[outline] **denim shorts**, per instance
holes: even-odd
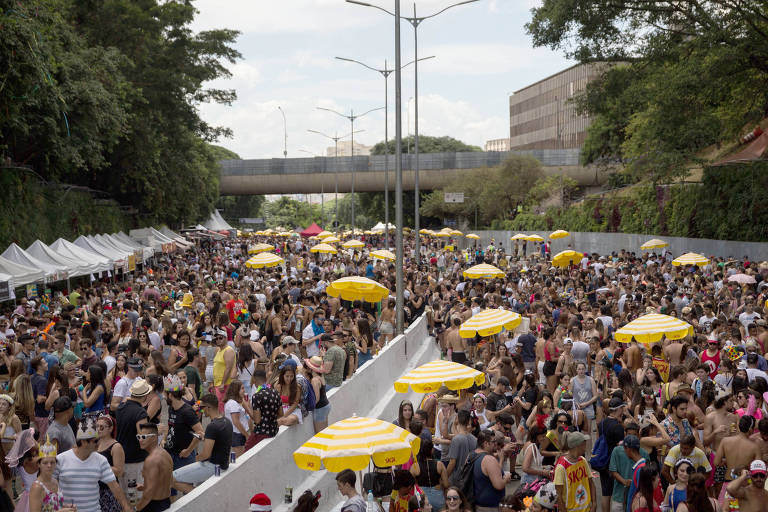
[[[313,412],[313,422],[327,422],[331,408],[330,402],[328,404],[320,408],[316,408]]]
[[[241,447],[245,445],[246,437],[239,432],[233,432],[231,447]]]

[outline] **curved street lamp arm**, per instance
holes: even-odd
[[[332,109],[321,107],[316,107],[317,109],[331,112],[336,114],[342,117],[349,119],[351,117],[349,116],[341,113]]]
[[[418,60],[413,60],[404,65],[401,66],[401,69],[403,69],[412,64],[413,64],[418,61],[422,61],[432,59],[437,57],[433,55],[431,56],[425,57],[417,59]]]
[[[430,15],[418,18],[419,22],[425,19],[431,18],[436,16],[454,7],[479,1],[480,0],[467,0],[450,5],[435,13]]]
[[[327,138],[331,140],[334,140],[334,137],[332,137],[326,134],[315,130],[309,129],[306,131],[313,133],[318,134]]]
[[[372,112],[385,109],[383,108],[385,107],[378,107],[365,112],[356,116],[355,117],[355,118],[359,118],[371,112]]]
[[[383,70],[374,68],[360,61],[352,59],[340,57],[335,57],[336,59],[349,62],[356,63],[368,69],[381,73],[383,73],[389,70]]]
[[[357,4],[362,6],[375,8],[384,12],[394,17],[396,15],[395,14],[384,8],[379,6],[364,2],[356,0],[346,0],[347,3]]]

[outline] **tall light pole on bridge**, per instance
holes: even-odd
[[[352,136],[356,133],[360,133],[366,130],[359,130],[343,136],[331,136],[316,130],[309,129],[306,131],[320,135],[334,141],[335,147],[334,173],[335,175],[335,194],[334,217],[334,221],[335,225],[338,225],[338,141],[347,137]]]
[[[466,0],[452,4],[430,15],[426,16],[418,17],[416,13],[416,4],[413,5],[414,17],[398,17],[399,5],[399,0],[396,0],[396,12],[394,13],[386,9],[379,6],[357,0],[346,0],[347,2],[364,6],[378,9],[396,18],[397,27],[395,31],[399,30],[399,23],[398,18],[408,21],[413,27],[414,31],[415,90],[415,95],[414,152],[415,156],[414,167],[415,211],[415,249],[417,262],[420,262],[420,223],[419,204],[420,200],[419,195],[419,154],[418,137],[419,133],[418,126],[419,119],[418,112],[418,106],[419,102],[418,93],[418,28],[421,23],[427,19],[433,18],[454,7],[479,1],[480,0]],[[399,51],[399,42],[396,42],[397,48]]]
[[[281,106],[276,107],[278,108],[278,109],[281,113],[283,117],[284,123],[284,158],[287,158],[287,125],[285,113],[281,107]]]
[[[384,199],[385,207],[385,245],[389,250],[389,228],[390,224],[389,219],[389,204],[388,200],[389,192],[389,155],[388,132],[388,77],[395,70],[388,68],[386,58],[385,64],[383,69],[378,69],[370,66],[358,60],[340,57],[336,57],[336,59],[358,64],[368,69],[379,73],[384,77],[385,105],[385,195]],[[429,56],[418,60],[425,60],[433,58],[435,56]],[[416,61],[412,61],[401,67],[404,68]]]
[[[352,216],[352,233],[354,237],[355,225],[355,198],[354,187],[355,181],[354,158],[354,124],[355,120],[372,112],[384,109],[384,107],[380,107],[369,110],[361,114],[355,115],[353,109],[350,109],[350,115],[344,114],[332,109],[321,107],[317,107],[317,109],[331,112],[350,120],[351,126],[351,161],[350,159],[351,175],[352,180],[351,182],[352,208],[351,212]]]

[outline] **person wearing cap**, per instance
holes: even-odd
[[[557,489],[558,503],[558,510],[566,510],[570,512],[595,512],[597,508],[597,496],[590,465],[584,457],[587,442],[591,436],[580,432],[566,432],[565,440],[566,453],[559,458],[555,464],[554,483]]]
[[[117,440],[123,446],[125,454],[125,469],[120,484],[124,492],[128,493],[129,483],[139,485],[142,481],[142,474],[143,464],[147,454],[141,447],[136,437],[140,424],[147,422],[148,415],[145,407],[149,400],[153,388],[145,379],[137,378],[130,387],[130,397],[117,407],[116,414]],[[137,498],[140,498],[140,491],[138,491]]]
[[[113,471],[107,459],[97,452],[98,438],[95,419],[91,417],[84,417],[77,430],[76,441],[76,446],[69,450],[63,452],[59,451],[56,456],[56,469],[53,477],[58,478],[59,488],[65,500],[71,501],[76,507],[78,512],[100,512],[99,499],[100,495],[99,482],[103,482],[117,499],[124,511],[130,511],[134,509],[129,503],[123,490],[118,484]]]
[[[279,354],[284,354],[294,361],[298,368],[302,368],[302,360],[296,352],[298,350],[299,342],[292,336],[286,335],[281,339],[280,346],[275,348],[270,359],[274,361]]]
[[[638,436],[638,426],[635,424],[629,424],[626,429],[627,434],[621,444],[615,447],[611,454],[608,470],[610,473],[610,477],[614,480],[613,489],[610,501],[610,512],[622,512],[626,509],[625,496],[630,486],[634,466],[638,460],[645,459],[648,457],[647,451],[642,448]]]
[[[739,477],[728,484],[727,489],[728,493],[739,500],[739,512],[757,512],[766,510],[766,504],[768,504],[768,491],[765,490],[766,478],[768,474],[768,470],[764,461],[759,459],[755,459],[749,465],[749,470],[743,469]],[[751,480],[751,484],[747,486],[747,480]]]
[[[137,357],[131,357],[127,359],[127,366],[126,375],[119,379],[112,392],[112,397],[110,403],[110,411],[115,412],[120,404],[124,402],[130,395],[130,389],[137,378],[139,378],[143,370],[143,361]]]
[[[72,401],[66,396],[61,396],[54,401],[53,406],[54,417],[48,428],[46,433],[48,437],[60,453],[70,449],[75,445],[76,441],[73,431],[69,424],[74,412]]]

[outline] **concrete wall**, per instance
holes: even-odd
[[[653,238],[660,238],[669,243],[669,249],[675,257],[688,252],[694,252],[707,256],[712,255],[727,258],[741,259],[746,255],[753,261],[768,260],[768,243],[717,240],[620,233],[582,232],[571,232],[571,236],[566,238],[552,241],[552,254],[568,249],[569,244],[574,250],[585,252],[596,252],[602,255],[623,249],[640,253],[640,245]],[[509,252],[513,243],[509,238],[517,232],[507,231],[473,231],[481,237],[479,241],[485,248],[494,238],[496,247],[502,246]],[[462,248],[471,245],[472,241],[462,238],[459,243]],[[538,234],[546,239],[549,232],[540,231],[536,232],[522,232],[528,234]],[[532,244],[528,241],[528,252],[532,251]]]
[[[270,498],[275,511],[291,511],[299,496],[307,489],[323,492],[319,512],[327,512],[337,505],[341,498],[336,488],[335,475],[324,470],[313,472],[301,470],[295,465],[292,456],[294,450],[315,434],[310,418],[301,425],[281,429],[275,438],[264,441],[244,454],[219,477],[213,477],[174,504],[170,510],[187,512],[212,511],[236,511],[247,510],[249,500],[256,492],[265,492]],[[409,370],[440,357],[439,347],[428,337],[426,318],[422,315],[403,335],[398,337],[376,356],[357,371],[351,379],[329,393],[329,399],[332,405],[329,424],[354,415],[372,417],[390,421],[396,418],[399,405],[402,400],[409,399],[417,405],[421,395],[413,393],[401,394],[394,391],[393,382]],[[284,488],[289,485],[293,488],[294,505],[283,504]]]

